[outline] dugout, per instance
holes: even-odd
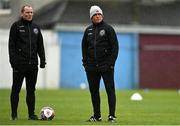
[[[162,27],[138,27],[134,26],[130,27],[126,26],[120,26],[116,25],[115,28],[119,42],[120,49],[119,54],[115,68],[115,80],[117,89],[148,88],[171,89],[179,89],[180,87],[178,75],[180,74],[180,38],[179,34],[180,32],[178,27],[173,29],[169,27],[166,28]],[[81,60],[81,41],[83,33],[83,26],[80,27],[76,26],[71,26],[65,27],[61,25],[58,32],[59,39],[59,43],[61,46],[61,75],[60,73],[61,87],[64,88],[79,88],[81,83],[87,83]],[[75,30],[79,29],[79,33]]]

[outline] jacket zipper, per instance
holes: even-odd
[[[99,66],[97,60],[97,47],[96,49],[97,39],[96,41],[97,37],[97,33],[96,35],[97,30],[97,26],[95,26],[95,34],[94,47],[94,54],[96,62],[96,67],[98,67]]]
[[[30,52],[29,57],[29,64],[31,64],[31,32],[29,24],[28,23],[29,36],[30,47],[30,51],[29,49]]]
[[[95,25],[95,34],[94,47],[94,52],[95,60],[97,58],[96,49],[96,33],[97,27]]]

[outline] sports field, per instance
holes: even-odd
[[[92,109],[90,99],[90,95],[88,90],[36,90],[36,114],[40,115],[39,114],[40,109],[45,106],[51,106],[55,111],[55,118],[50,121],[31,121],[27,120],[27,109],[25,101],[25,91],[23,90],[21,91],[18,111],[18,120],[14,121],[9,120],[10,112],[10,105],[9,100],[10,90],[6,90],[0,89],[0,125],[36,125],[34,124],[43,125],[180,125],[180,93],[176,90],[119,90],[116,92],[117,98],[117,106],[116,113],[117,119],[116,123],[111,123],[107,122],[108,111],[106,93],[102,89],[101,94],[101,100],[102,122],[85,122],[92,114]],[[131,101],[130,97],[134,92],[139,92],[143,97],[143,101]]]

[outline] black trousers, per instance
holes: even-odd
[[[99,117],[101,116],[100,105],[100,97],[99,90],[101,77],[103,79],[105,86],[106,91],[108,98],[109,111],[109,115],[115,116],[116,99],[115,91],[114,76],[114,71],[115,70],[111,69],[110,70],[102,72],[97,70],[95,71],[86,71],[88,81],[89,85],[89,89],[91,94],[92,105],[93,105],[94,116],[98,118]]]
[[[11,109],[12,115],[17,115],[17,111],[19,99],[19,95],[22,85],[24,79],[25,77],[26,85],[26,103],[28,108],[28,112],[29,116],[34,115],[35,105],[35,88],[37,79],[38,67],[37,65],[19,65],[14,68],[13,69],[13,81],[11,93],[10,98],[11,105]]]

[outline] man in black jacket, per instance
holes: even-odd
[[[17,111],[19,99],[19,95],[22,85],[24,77],[26,80],[26,89],[27,93],[26,97],[26,101],[28,109],[28,119],[31,120],[38,120],[38,116],[36,115],[35,114],[35,88],[37,79],[38,69],[38,55],[40,58],[40,68],[45,68],[45,53],[44,49],[43,38],[40,29],[37,25],[32,22],[33,14],[33,10],[32,6],[28,5],[26,5],[22,7],[21,12],[21,19],[12,24],[11,29],[10,27],[9,42],[9,56],[10,62],[13,72],[13,81],[10,99],[11,103],[11,120],[16,120],[17,118]]]
[[[88,26],[85,31],[84,34],[82,41],[82,47],[83,65],[85,69],[89,85],[89,89],[91,94],[91,98],[93,107],[94,115],[90,117],[91,118],[87,121],[101,121],[100,100],[99,88],[100,86],[100,79],[103,78],[104,83],[108,98],[109,112],[108,121],[113,122],[114,122],[116,118],[115,114],[116,98],[115,94],[114,73],[114,67],[118,54],[118,42],[116,34],[114,30],[110,25],[106,24],[103,20],[103,13],[99,6],[93,5],[90,9],[90,18],[92,21],[92,25]]]

